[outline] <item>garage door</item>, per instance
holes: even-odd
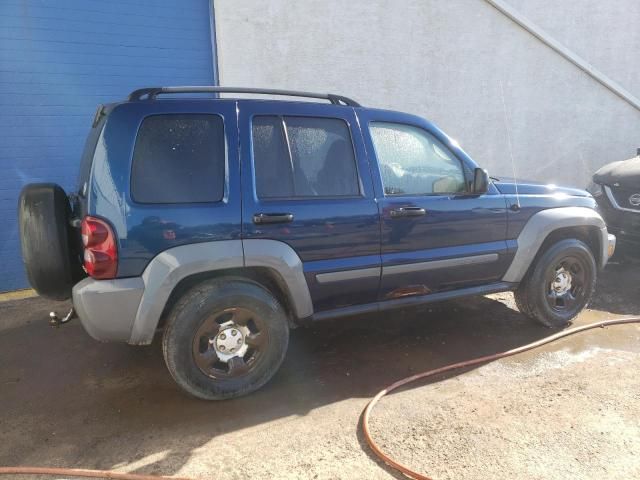
[[[19,246],[19,232],[16,218],[17,198],[23,184],[34,182],[57,182],[67,190],[73,188],[83,144],[97,104],[121,99],[134,89],[145,86],[214,84],[216,76],[212,52],[212,37],[209,0],[120,0],[107,2],[100,0],[1,0],[0,5],[0,155],[0,272],[0,292],[28,287],[22,264]]]

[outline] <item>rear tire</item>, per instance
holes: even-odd
[[[193,396],[207,400],[220,400],[242,396],[257,390],[270,380],[282,363],[288,346],[289,332],[287,316],[283,308],[274,296],[259,284],[243,279],[220,278],[206,281],[189,290],[170,311],[163,337],[163,352],[166,364],[173,378],[182,389]]]
[[[582,310],[590,301],[595,288],[597,269],[593,254],[587,245],[578,239],[564,239],[552,245],[538,257],[530,270],[514,293],[516,304],[521,313],[534,320],[550,328],[561,328],[567,326]]]
[[[74,259],[72,251],[69,232],[71,227],[69,223],[71,210],[67,195],[61,187],[55,184],[30,184],[24,187],[20,195],[18,211],[22,256],[29,283],[41,296],[56,300],[67,300],[71,295],[71,290],[80,268],[78,259]]]

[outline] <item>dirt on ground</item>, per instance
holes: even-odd
[[[0,345],[0,465],[28,465],[110,469],[131,472],[187,476],[196,479],[286,478],[402,478],[372,457],[359,431],[361,412],[370,397],[389,383],[410,374],[523,345],[554,333],[520,316],[509,293],[431,305],[418,309],[342,320],[293,331],[289,351],[283,367],[263,390],[241,399],[210,404],[186,396],[174,384],[165,368],[158,342],[148,347],[95,343],[76,321],[55,330],[46,326],[50,309],[63,310],[65,306],[37,298],[0,303]],[[372,428],[379,445],[413,468],[437,479],[640,479],[640,324],[594,330],[527,353],[411,386],[383,399],[373,414]],[[640,313],[640,266],[611,265],[602,274],[593,303],[574,324]]]

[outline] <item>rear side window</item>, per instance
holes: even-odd
[[[357,196],[360,192],[354,150],[348,125],[342,119],[306,117],[255,116],[252,124],[253,148],[257,194],[259,198],[289,198]]]
[[[223,199],[226,156],[224,125],[222,118],[216,115],[196,114],[151,115],[144,120],[139,130],[134,150],[131,185],[132,198],[138,203],[175,203],[216,202]]]

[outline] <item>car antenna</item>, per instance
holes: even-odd
[[[514,210],[520,210],[521,206],[519,196],[517,176],[513,152],[512,145],[510,130],[509,126],[510,124],[508,117],[508,115],[505,98],[503,84],[501,79],[499,79],[500,88],[501,94],[501,98],[503,106],[504,119],[506,134],[507,134],[508,146],[511,163],[513,178],[515,188],[516,204],[510,207]]]

